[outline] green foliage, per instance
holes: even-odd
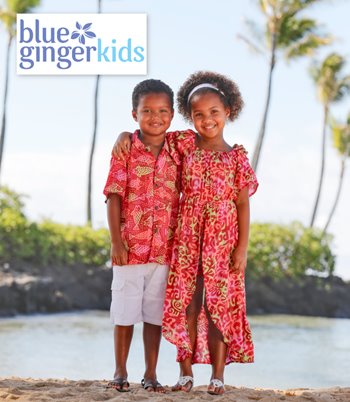
[[[63,265],[83,264],[93,266],[104,265],[109,258],[110,239],[107,229],[94,230],[89,226],[78,226],[58,224],[48,220],[38,223],[29,222],[23,212],[22,196],[15,193],[6,188],[0,188],[0,263],[11,262],[28,262],[40,265],[54,264]],[[302,276],[310,272],[331,275],[334,269],[335,258],[330,248],[332,237],[328,235],[322,235],[321,231],[304,227],[299,223],[295,222],[289,225],[283,225],[264,223],[252,223],[251,230],[249,252],[249,258],[247,272],[254,277],[269,276],[275,277],[289,276],[293,277]]]
[[[24,261],[34,263],[38,265],[55,264],[69,265],[80,264],[96,266],[105,264],[109,257],[109,235],[107,229],[101,229],[95,230],[88,226],[78,226],[58,224],[48,220],[38,223],[30,222],[25,216],[23,212],[23,207],[22,196],[15,193],[6,188],[0,188],[0,263],[19,261]]]
[[[349,93],[350,89],[350,75],[343,76],[343,71],[346,61],[344,57],[338,54],[333,52],[324,59],[322,63],[313,63],[310,70],[311,75],[317,87],[319,98],[324,105],[328,105],[333,102],[337,102],[343,99],[345,95]]]
[[[268,276],[277,277],[287,276],[296,277],[311,273],[317,273],[325,275],[332,275],[335,263],[335,257],[331,250],[330,244],[333,238],[329,235],[322,235],[321,231],[317,229],[306,228],[300,223],[294,222],[289,225],[284,225],[265,223],[252,223],[251,228],[247,273],[254,277]]]
[[[16,18],[17,14],[22,14],[31,12],[33,8],[37,7],[40,3],[40,0],[6,0],[6,8],[0,8],[0,19],[5,26],[11,38],[15,36],[16,32]]]
[[[2,186],[0,189],[0,212],[4,211],[6,209],[10,209],[17,213],[18,213],[23,216],[24,216],[23,210],[24,206],[24,202],[23,201],[24,195],[18,194],[12,191],[6,186]]]
[[[345,123],[334,120],[330,123],[332,135],[333,145],[337,150],[341,156],[350,157],[350,112]]]
[[[309,8],[315,3],[319,3],[323,0],[259,0],[258,5],[265,19],[264,34],[257,37],[256,33],[257,31],[256,26],[253,22],[249,21],[247,25],[251,35],[249,39],[241,35],[240,36],[251,48],[259,50],[259,53],[263,53],[263,48],[282,53],[286,59],[294,59],[300,57],[313,55],[320,47],[330,44],[333,40],[331,36],[321,31],[320,25],[313,19],[300,17],[300,13],[305,9]],[[261,44],[261,39],[265,37],[265,43]]]

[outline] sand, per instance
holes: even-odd
[[[73,381],[69,380],[18,378],[13,377],[8,379],[0,379],[0,400],[13,401],[79,401],[83,402],[94,401],[131,401],[146,402],[157,401],[161,402],[190,401],[223,401],[246,402],[258,401],[262,402],[289,401],[333,402],[337,401],[350,402],[350,388],[343,388],[337,387],[325,389],[293,389],[283,390],[261,389],[241,388],[226,385],[226,393],[222,396],[211,396],[206,391],[206,386],[196,386],[190,393],[172,392],[167,388],[167,394],[158,394],[146,391],[138,384],[131,384],[131,391],[127,393],[121,393],[115,390],[106,389],[107,381]]]

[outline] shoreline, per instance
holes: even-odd
[[[67,379],[62,380],[54,379],[39,379],[12,377],[10,378],[0,378],[0,399],[6,400],[29,401],[82,401],[163,401],[167,402],[213,400],[242,402],[249,401],[273,402],[280,401],[299,401],[326,402],[348,402],[350,398],[350,387],[339,387],[312,389],[306,388],[297,388],[281,390],[271,389],[237,387],[226,385],[226,393],[222,396],[213,396],[206,393],[207,385],[195,386],[190,393],[178,392],[171,392],[170,387],[166,386],[167,394],[160,394],[145,391],[139,384],[130,383],[131,391],[127,393],[121,393],[112,389],[106,389],[107,380],[99,381],[84,380],[74,381]]]

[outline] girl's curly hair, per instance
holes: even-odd
[[[237,118],[243,107],[244,103],[237,84],[227,77],[218,73],[207,71],[199,71],[190,75],[188,78],[180,88],[177,94],[177,104],[179,113],[183,116],[186,121],[191,121],[191,102],[188,98],[193,88],[201,84],[206,83],[214,85],[219,91],[209,87],[199,88],[194,94],[201,94],[211,92],[216,93],[222,101],[225,107],[229,107],[230,111],[229,120],[233,121]]]

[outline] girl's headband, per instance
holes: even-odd
[[[209,88],[213,89],[217,91],[224,96],[225,96],[225,94],[215,86],[213,84],[207,83],[203,83],[194,87],[190,92],[187,98],[187,102],[189,102],[190,99],[193,94],[197,91],[202,88]]]

